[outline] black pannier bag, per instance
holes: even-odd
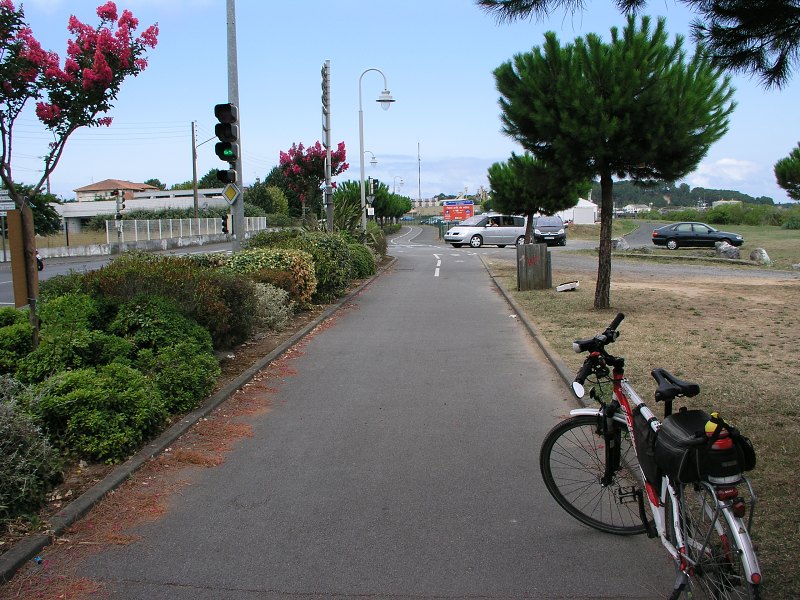
[[[640,466],[648,483],[655,486],[657,492],[660,492],[661,474],[654,457],[656,435],[649,423],[638,408],[633,412],[633,426],[636,451]]]
[[[678,483],[691,483],[703,480],[719,484],[734,483],[740,479],[743,472],[755,467],[755,453],[749,439],[741,435],[737,429],[728,425],[724,421],[701,410],[682,410],[664,419],[656,438],[654,455],[656,463],[660,469]],[[714,425],[714,432],[707,434],[706,425],[710,420]]]

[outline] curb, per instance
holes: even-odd
[[[340,300],[330,306],[302,329],[253,365],[236,379],[211,396],[198,408],[184,417],[162,433],[129,459],[117,467],[103,479],[85,492],[51,518],[48,533],[32,535],[19,541],[0,557],[0,584],[10,581],[14,574],[69,527],[87,513],[109,493],[121,485],[146,463],[170,446],[200,420],[210,413],[251,380],[256,374],[299,342],[321,323],[329,318],[392,266],[398,260],[391,256],[389,262],[379,269],[375,275],[365,281]]]

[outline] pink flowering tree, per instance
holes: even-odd
[[[81,127],[110,126],[112,119],[105,115],[113,106],[125,77],[137,75],[147,67],[146,52],[157,45],[158,26],[153,24],[136,37],[139,22],[128,9],[119,12],[114,2],[107,2],[96,9],[99,25],[91,26],[83,23],[75,16],[70,17],[67,28],[72,37],[67,42],[66,56],[63,62],[57,53],[44,50],[25,21],[22,6],[16,7],[12,0],[0,0],[0,133],[2,137],[2,154],[0,158],[0,179],[19,209],[24,201],[14,183],[12,156],[15,123],[29,103],[35,103],[35,113],[44,126],[52,135],[52,140],[44,151],[44,172],[28,193],[36,196],[58,164],[70,135]],[[28,274],[29,295],[35,312],[35,286],[36,276],[33,226],[27,211],[23,211],[23,228],[26,270]]]
[[[287,152],[280,152],[279,168],[283,174],[290,189],[298,195],[301,205],[302,214],[305,215],[307,209],[313,215],[320,216],[322,208],[322,197],[321,188],[325,180],[325,163],[327,151],[318,140],[313,146],[304,147],[302,143],[293,145]],[[346,152],[344,142],[340,142],[335,150],[331,150],[331,176],[335,177],[348,169],[349,165],[346,161]]]

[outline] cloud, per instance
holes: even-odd
[[[723,158],[711,163],[707,162],[701,163],[696,171],[689,175],[686,179],[693,187],[704,187],[726,189],[736,185],[749,182],[754,179],[759,179],[762,174],[762,167],[751,161],[728,158]]]

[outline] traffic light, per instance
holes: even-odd
[[[228,220],[227,216],[221,219],[221,229],[223,234],[227,234],[229,233],[228,226]]]
[[[111,196],[115,198],[116,204],[116,210],[117,214],[121,213],[125,209],[124,196],[124,192],[121,190],[112,190],[110,193]],[[121,216],[116,217],[121,219]]]
[[[219,122],[215,126],[215,134],[220,141],[215,144],[215,152],[220,159],[227,162],[232,165],[236,163],[239,157],[239,146],[238,141],[239,137],[238,118],[238,109],[234,104],[228,103],[215,105],[214,112],[215,116]],[[218,173],[218,179],[222,179]]]
[[[237,172],[233,169],[222,169],[216,171],[217,180],[223,183],[227,184],[232,183],[236,183],[237,179]]]

